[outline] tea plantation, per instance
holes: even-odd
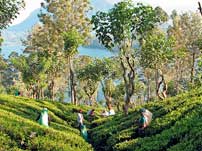
[[[103,120],[100,119],[93,122],[95,127],[90,130],[91,140],[95,150],[104,151],[169,151],[202,151],[202,90],[195,90],[163,101],[159,101],[148,103],[144,107],[150,110],[153,114],[153,120],[150,126],[146,130],[144,136],[139,136],[136,132],[137,126],[134,122],[140,118],[139,107],[130,112],[128,116],[121,115],[117,115],[112,119],[108,119],[108,122],[101,124]]]
[[[93,150],[92,146],[88,143],[80,136],[80,132],[76,127],[77,125],[76,120],[77,116],[76,114],[71,111],[73,110],[82,108],[86,113],[89,108],[85,107],[77,107],[60,103],[48,101],[39,101],[18,97],[8,96],[4,95],[0,95],[0,151],[18,151],[22,150],[43,151],[89,151]],[[48,108],[48,112],[51,118],[50,128],[48,128],[41,126],[35,121],[37,117],[43,107]],[[88,125],[87,121],[84,122]]]
[[[117,114],[113,117],[101,118],[98,115],[92,123],[85,121],[85,123],[89,129],[89,133],[90,139],[87,143],[80,135],[78,128],[77,130],[76,114],[71,111],[82,108],[84,111],[84,116],[89,109],[89,107],[81,106],[77,107],[72,105],[49,101],[38,101],[26,98],[3,95],[0,95],[0,151],[18,151],[22,150],[43,151],[89,151],[93,150],[98,151],[202,151],[202,90],[193,90],[193,91],[179,95],[175,97],[167,99],[163,101],[156,101],[147,103],[144,107],[150,110],[153,114],[153,119],[151,124],[146,130],[144,135],[141,136],[136,133],[137,126],[134,122],[140,118],[139,110],[141,107],[139,106],[129,111],[129,115]],[[48,108],[51,119],[51,123],[49,128],[41,126],[36,122],[36,118],[43,107]]]

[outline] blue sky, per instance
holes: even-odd
[[[149,4],[153,6],[160,6],[166,11],[170,14],[173,9],[175,9],[179,11],[180,12],[191,11],[189,10],[196,12],[198,7],[198,1],[196,0],[132,0],[135,2],[133,3],[139,2],[146,3],[144,4]],[[14,20],[12,25],[13,25],[17,24],[21,22],[27,18],[31,12],[38,8],[40,8],[40,3],[44,1],[42,0],[25,0],[26,4],[26,5],[25,9],[21,10],[20,13],[20,14],[16,20]],[[113,4],[118,2],[122,0],[105,0]],[[103,0],[99,0],[97,1],[101,1]],[[202,0],[198,0],[201,1],[202,3]]]

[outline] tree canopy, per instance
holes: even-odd
[[[25,3],[24,4],[24,0],[0,0],[0,30],[1,30],[7,27],[9,23],[11,23],[13,19],[14,19],[18,16],[16,15],[19,14],[19,10],[24,7]]]

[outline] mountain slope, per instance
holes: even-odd
[[[157,101],[143,106],[153,112],[153,119],[151,124],[145,131],[145,135],[140,136],[136,131],[138,126],[134,123],[139,119],[140,115],[139,111],[140,107],[130,112],[129,116],[119,115],[111,119],[100,119],[94,122],[95,127],[91,131],[91,138],[93,146],[96,150],[109,151],[167,151],[165,150],[174,151],[201,151],[202,149],[202,109],[202,90],[194,90],[188,93],[179,95],[179,96],[162,101]],[[103,124],[101,123],[106,122]]]
[[[76,113],[72,113],[72,110],[78,109],[82,108],[86,113],[89,108],[85,107],[78,107],[71,105],[64,104],[55,102],[43,101],[37,101],[20,97],[16,97],[3,95],[0,95],[0,151],[17,151],[22,150],[53,151],[89,151],[93,150],[90,144],[84,141],[80,134],[79,130],[74,127],[77,127],[76,117],[77,117]],[[39,125],[36,121],[38,115],[43,107],[48,108],[49,115],[51,118],[50,128],[47,128]],[[86,125],[89,122],[85,121]]]
[[[8,150],[9,151],[32,150],[47,151],[72,151],[89,151],[93,150],[100,151],[183,151],[202,151],[202,89],[196,90],[167,99],[163,101],[157,101],[148,103],[144,107],[153,112],[153,120],[149,127],[145,130],[145,134],[140,136],[136,131],[137,127],[135,121],[139,119],[140,115],[139,111],[140,107],[130,110],[128,117],[118,113],[115,117],[100,118],[98,117],[91,124],[87,121],[84,121],[86,125],[92,129],[89,130],[90,138],[90,143],[92,143],[93,147],[82,138],[77,128],[76,118],[76,114],[71,111],[81,109],[86,113],[89,108],[82,106],[78,107],[71,105],[56,102],[46,101],[38,101],[26,98],[3,95],[0,95],[0,151]],[[36,122],[36,118],[43,107],[47,107],[51,118],[51,124],[49,128],[41,126]],[[95,115],[99,115],[97,111]]]
[[[6,29],[9,31],[18,32],[22,31],[26,31],[31,30],[31,29],[35,24],[39,22],[38,14],[40,14],[40,9],[37,9],[33,11],[29,16],[29,17],[19,24],[12,26],[11,26],[8,28]]]

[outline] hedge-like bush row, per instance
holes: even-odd
[[[152,111],[154,117],[152,122],[150,126],[146,129],[144,137],[138,136],[135,132],[137,128],[135,121],[139,119],[140,115],[139,111],[140,107],[139,107],[134,110],[130,111],[129,115],[125,117],[124,115],[115,117],[107,122],[101,125],[97,124],[100,126],[91,129],[91,137],[94,148],[98,150],[109,151],[115,150],[117,151],[121,150],[128,151],[132,150],[136,151],[142,150],[146,151],[161,150],[163,151],[168,149],[172,150],[176,150],[181,147],[187,145],[189,141],[194,140],[188,135],[189,131],[193,125],[195,132],[199,127],[194,126],[191,122],[200,124],[200,118],[198,118],[202,111],[202,90],[193,90],[191,92],[179,95],[179,96],[162,101],[157,101],[146,104],[144,107]],[[201,144],[197,141],[195,146],[199,148]],[[178,130],[182,123],[182,131]],[[194,145],[190,145],[190,148],[194,148]],[[184,136],[188,137],[185,140]]]
[[[89,151],[93,150],[92,146],[82,138],[79,131],[77,127],[77,114],[72,112],[75,110],[81,109],[84,111],[84,115],[89,109],[89,107],[79,106],[75,106],[67,104],[55,102],[47,101],[38,101],[21,97],[17,97],[4,95],[0,95],[0,151],[18,151],[22,150],[53,151]],[[36,119],[43,107],[48,108],[48,112],[51,119],[50,127],[48,128],[42,126],[37,123]],[[89,125],[88,121],[85,121],[87,125]]]

